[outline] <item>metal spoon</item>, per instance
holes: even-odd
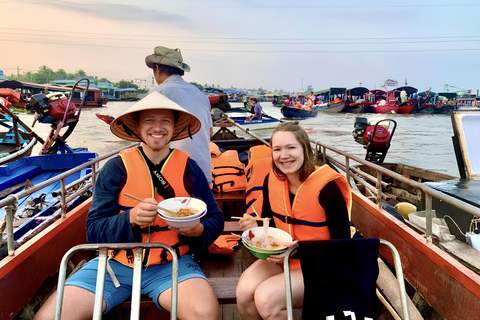
[[[231,234],[240,238],[245,242],[248,244],[250,244],[250,239],[244,236],[237,234],[236,234],[232,232]]]

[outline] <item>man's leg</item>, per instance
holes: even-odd
[[[65,285],[61,319],[91,319],[93,315],[93,311],[95,294],[85,289],[74,286],[66,286]],[[54,319],[57,292],[56,292],[50,296],[35,316],[34,320]],[[106,309],[106,302],[103,300],[102,312]]]
[[[192,278],[187,280],[180,282],[178,286],[178,294],[177,315],[179,319],[219,319],[219,306],[217,298],[210,284],[204,278]],[[171,308],[171,288],[161,293],[158,300],[160,305],[170,312]]]

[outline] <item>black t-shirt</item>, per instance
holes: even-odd
[[[318,199],[319,203],[325,211],[327,221],[331,239],[339,239],[350,238],[350,225],[346,203],[342,193],[335,181],[329,181],[320,192]],[[262,217],[273,217],[268,194],[268,174],[264,181],[263,188],[263,195],[264,199],[262,211]],[[293,203],[295,195],[289,192],[290,199],[290,203]],[[272,219],[271,226],[275,226],[274,220]]]

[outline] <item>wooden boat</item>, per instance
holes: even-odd
[[[398,87],[395,93],[395,98],[400,99],[402,91],[405,91],[406,97],[406,101],[402,102],[400,101],[398,106],[398,110],[397,113],[400,114],[412,114],[419,101],[415,94],[419,91],[416,88],[409,86]]]
[[[108,97],[103,97],[103,93],[101,89],[95,87],[91,87],[89,83],[86,88],[77,84],[75,86],[69,85],[38,84],[34,83],[19,81],[9,81],[0,82],[0,88],[8,88],[21,90],[20,101],[13,106],[21,108],[26,107],[26,104],[30,102],[31,95],[35,94],[49,92],[57,92],[70,93],[73,97],[72,102],[78,107],[82,103],[84,96],[85,98],[83,104],[87,107],[102,107],[106,105],[108,101]],[[71,93],[73,86],[75,89],[72,95]]]
[[[445,319],[476,319],[480,311],[480,275],[471,270],[431,242],[430,239],[409,226],[393,217],[380,207],[385,198],[382,187],[366,187],[367,183],[360,183],[368,177],[358,177],[358,172],[349,165],[356,162],[372,169],[372,176],[375,181],[380,173],[417,190],[427,199],[426,209],[429,210],[428,198],[432,197],[468,211],[480,218],[480,210],[418,182],[409,179],[403,175],[356,157],[330,146],[315,142],[319,150],[328,150],[329,155],[336,154],[328,159],[325,152],[318,158],[322,162],[328,161],[340,171],[345,173],[349,181],[353,179],[357,182],[352,184],[352,219],[358,230],[364,237],[379,237],[392,243],[400,253],[404,274],[410,289],[415,291],[434,309]],[[8,272],[3,272],[4,264],[0,264],[0,300],[9,302],[7,310],[1,310],[0,317],[18,313],[10,304],[15,302],[16,307],[29,300],[23,297],[33,292],[34,288],[27,292],[23,287],[23,283],[31,280],[20,277],[16,281],[16,286],[22,286],[21,290],[9,290],[7,295],[5,288],[13,282],[10,273],[30,275],[41,278],[39,264],[45,264],[35,250],[43,248],[35,244],[46,242],[48,232],[57,232],[57,239],[69,240],[84,232],[72,232],[74,223],[79,230],[84,230],[85,216],[88,211],[89,201],[67,214],[67,218],[56,222],[41,234],[44,235],[28,245],[32,248],[17,249],[16,256],[5,258],[15,262],[15,267],[9,264]],[[210,279],[222,304],[222,319],[231,319],[235,317],[234,292],[236,282],[240,273],[250,261],[244,260],[243,251],[235,251],[235,255],[211,258],[202,264],[202,268]],[[217,202],[222,206],[228,203],[244,204],[244,193],[216,195]],[[52,261],[58,261],[67,249],[62,247],[48,253],[48,265]],[[20,263],[20,259],[31,259],[38,269]],[[391,254],[382,251],[382,256],[391,263]],[[145,301],[141,303],[144,308],[151,307],[155,308],[154,304]],[[229,217],[228,205],[223,207],[227,217]],[[129,303],[125,302],[119,308],[129,307]],[[225,230],[229,232],[231,225],[227,224]],[[121,318],[122,313],[118,314],[112,318]],[[342,163],[339,158],[350,159]],[[54,273],[58,265],[49,272]],[[40,281],[35,281],[37,288]],[[17,254],[22,258],[16,260]],[[77,238],[77,242],[85,241]],[[101,157],[98,161],[106,158]]]
[[[220,114],[218,118],[213,117],[214,125],[216,127],[223,127],[223,123],[226,121],[223,118],[227,117],[240,125],[244,128],[248,130],[252,130],[273,129],[279,124],[280,120],[277,119],[262,112],[262,119],[247,120],[247,115],[252,113],[250,111],[244,108],[233,108],[225,113]]]
[[[317,101],[323,101],[323,103],[320,103],[314,108],[318,111],[333,113],[337,113],[342,111],[345,106],[345,101],[344,99],[346,88],[338,87],[333,87],[319,91],[313,93],[317,97]]]
[[[11,103],[14,104],[20,102],[20,94],[16,91],[10,88],[1,88],[0,86],[0,97],[2,97],[6,99]]]
[[[418,93],[419,98],[419,102],[417,106],[412,113],[431,114],[435,113],[437,94],[434,92],[430,91],[426,91]]]
[[[340,111],[346,113],[363,113],[365,109],[369,110],[368,109],[372,103],[366,99],[366,95],[369,91],[369,89],[365,87],[354,87],[346,91],[346,95],[347,97],[345,103],[345,107]]]
[[[221,89],[209,87],[206,88],[202,91],[206,94],[209,99],[211,106],[212,110],[214,108],[218,108],[225,112],[231,109],[231,104],[230,106],[229,100],[228,93]]]
[[[0,104],[0,126],[7,130],[0,132],[0,165],[26,157],[30,156],[35,145],[39,138],[43,143],[43,139],[40,138],[27,126],[12,112],[6,107]]]
[[[395,98],[394,95],[395,90],[391,91],[385,91],[385,98],[379,101],[379,100],[374,104],[372,104],[373,113],[379,113],[383,114],[388,113],[397,113],[399,108],[399,107]]]
[[[347,154],[335,148],[317,144],[328,149],[329,155],[333,151],[336,155],[340,154],[348,158],[350,163],[354,161],[368,167],[372,170],[369,177],[358,177],[358,172],[331,158],[332,163],[336,163],[337,167],[349,172],[349,177],[353,177],[361,187],[353,191],[352,221],[364,237],[379,237],[391,242],[400,253],[405,278],[408,282],[425,300],[432,307],[444,318],[465,319],[474,319],[480,310],[480,275],[470,269],[448,253],[432,243],[431,236],[425,238],[424,234],[395,218],[385,210],[379,208],[382,202],[395,200],[402,201],[408,199],[404,187],[398,188],[399,183],[404,184],[415,190],[414,199],[418,199],[423,193],[427,199],[431,196],[456,207],[465,208],[465,202],[454,199],[422,184],[408,178],[412,171],[401,169],[402,175]],[[372,184],[376,183],[379,171],[384,176],[390,177],[398,183],[395,187],[391,186],[388,193],[380,188],[370,187],[366,180],[370,180]],[[422,172],[433,179],[449,177],[437,176],[427,172]],[[476,216],[480,216],[480,209],[469,207]],[[480,255],[472,248],[467,248],[472,255]],[[390,192],[394,192],[398,189],[402,192],[390,197]],[[425,204],[426,208],[431,208],[431,204]],[[470,310],[473,305],[475,310]]]
[[[309,110],[301,109],[294,107],[283,106],[280,110],[283,116],[288,119],[297,119],[312,118],[317,116],[317,110],[313,109],[314,110]]]
[[[0,200],[9,194],[20,192],[31,185],[36,186],[49,179],[89,161],[98,155],[84,150],[78,150],[77,152],[64,154],[51,154],[27,157],[4,165],[0,168]],[[24,222],[14,231],[14,240],[21,243],[25,237],[34,232],[36,228],[54,217],[53,215],[60,200],[57,198],[57,194],[61,188],[60,181],[45,188],[41,188],[27,197],[20,199],[17,208],[17,219]],[[91,168],[87,168],[79,171],[75,174],[70,175],[64,180],[67,185],[87,175],[91,172]],[[4,209],[0,209],[0,219],[5,219],[6,213]],[[31,201],[37,203],[42,202],[42,205],[33,208]],[[72,208],[78,203],[71,203]]]

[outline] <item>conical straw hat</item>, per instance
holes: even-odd
[[[136,113],[145,110],[163,109],[176,111],[180,114],[175,124],[173,136],[171,141],[181,140],[192,136],[200,130],[201,124],[200,120],[195,116],[183,108],[179,105],[158,92],[154,91],[132,106],[120,116],[115,119],[110,125],[110,129],[113,134],[120,138],[131,141],[141,142]]]

